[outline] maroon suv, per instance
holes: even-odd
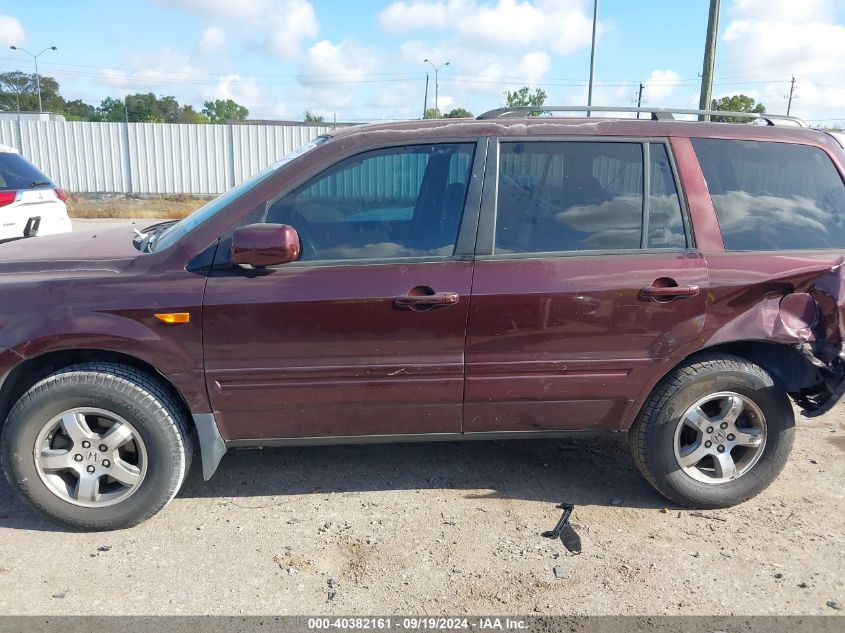
[[[132,526],[159,511],[179,491],[197,443],[206,479],[229,447],[324,443],[556,437],[575,431],[627,431],[637,466],[658,491],[678,504],[708,508],[736,504],[762,491],[781,471],[793,443],[793,400],[810,416],[830,408],[842,394],[845,287],[845,152],[834,137],[767,116],[768,125],[676,121],[661,111],[648,120],[537,116],[520,110],[490,112],[476,120],[419,121],[358,126],[323,136],[179,222],[157,224],[137,236],[129,226],[0,245],[0,405],[2,466],[13,488],[30,504],[61,524],[92,530]]]

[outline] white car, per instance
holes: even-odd
[[[71,231],[71,223],[65,202],[66,194],[38,169],[20,155],[15,148],[0,145],[0,241],[11,239],[62,233]]]

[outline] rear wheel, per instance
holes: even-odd
[[[109,363],[93,363],[73,366],[49,376],[29,389],[14,406],[8,417],[2,436],[2,467],[13,488],[22,499],[52,520],[77,529],[104,530],[130,527],[154,515],[175,496],[188,470],[192,449],[186,414],[177,401],[153,378],[131,367]]]
[[[638,467],[647,480],[665,496],[680,505],[703,508],[726,507],[745,501],[765,489],[777,476],[786,462],[793,442],[794,415],[785,390],[761,367],[737,357],[721,355],[702,357],[676,370],[661,382],[649,398],[630,432],[631,449]]]

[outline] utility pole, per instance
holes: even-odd
[[[423,115],[422,118],[425,119],[427,110],[427,101],[429,82],[429,75],[430,74],[426,73],[424,101]]]
[[[644,88],[644,84],[640,81],[637,99],[637,108],[640,108],[642,103],[642,99]],[[640,113],[638,110],[637,115],[637,119],[640,119]]]
[[[788,103],[787,116],[790,116],[791,108],[792,103],[794,97],[794,92],[796,81],[795,77],[792,76],[790,84],[790,89],[788,97]]]
[[[596,34],[597,22],[598,4],[598,0],[594,0],[594,10],[592,30],[592,37],[590,63],[590,69],[588,91],[588,106],[592,106],[592,100],[595,65],[595,56]],[[588,108],[587,113],[587,117],[591,117],[591,112]]]
[[[710,4],[705,47],[703,65],[699,107],[700,110],[709,110],[712,106],[712,88],[715,63],[717,38],[720,6],[720,0],[710,0]],[[710,117],[707,115],[699,115],[699,120],[705,121],[709,121]]]

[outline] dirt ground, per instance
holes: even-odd
[[[732,509],[698,513],[671,507],[637,475],[623,436],[528,441],[293,448],[231,451],[210,483],[202,481],[196,461],[182,492],[161,514],[133,529],[112,533],[72,534],[36,518],[14,498],[4,478],[0,484],[0,614],[9,614],[227,614],[816,614],[837,615],[845,602],[845,405],[823,417],[799,422],[792,458],[777,482],[758,498]],[[555,505],[563,500],[576,504],[573,520],[583,543],[583,554],[571,555],[560,542],[540,538],[560,517]]]

